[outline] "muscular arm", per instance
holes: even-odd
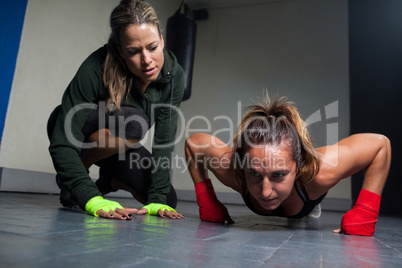
[[[230,165],[232,148],[228,146],[219,139],[208,134],[200,133],[192,135],[187,139],[185,149],[186,157],[189,164],[189,171],[193,180],[194,184],[205,181],[208,176],[208,169],[216,176],[218,180],[226,186],[231,188],[240,193],[241,189],[234,180]]]
[[[325,147],[318,150],[320,156],[320,170],[309,187],[308,191],[315,194],[321,191],[327,191],[340,180],[362,170],[364,171],[364,182],[358,198],[352,209],[343,215],[340,227],[333,232],[353,235],[372,236],[375,232],[376,223],[378,219],[381,197],[382,192],[387,178],[391,159],[391,152],[390,141],[384,135],[370,134],[357,134],[349,137],[332,146]]]
[[[186,140],[185,150],[189,165],[189,170],[195,185],[195,189],[197,201],[199,207],[200,219],[204,221],[217,222],[223,223],[227,221],[229,223],[234,223],[229,214],[227,209],[217,198],[211,181],[208,177],[208,169],[212,171],[217,178],[225,185],[234,189],[240,192],[240,188],[236,187],[235,181],[232,177],[232,173],[230,167],[231,148],[227,146],[220,140],[208,134],[199,133],[193,135]]]
[[[312,182],[306,185],[312,199],[326,192],[335,185],[342,179],[346,178],[362,170],[364,173],[364,180],[362,188],[371,192],[381,195],[384,187],[389,170],[391,158],[391,151],[390,142],[388,138],[382,135],[376,134],[357,134],[346,138],[334,145],[324,147],[317,149],[320,160],[320,169],[318,173],[314,178]]]

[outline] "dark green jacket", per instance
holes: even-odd
[[[84,137],[81,131],[87,120],[95,104],[105,101],[108,94],[102,79],[103,72],[102,68],[106,55],[106,45],[93,53],[85,60],[68,86],[63,96],[61,105],[51,115],[48,125],[48,133],[50,141],[49,149],[55,169],[70,191],[73,197],[83,209],[88,201],[95,196],[102,196],[89,176],[79,156],[84,142]],[[170,165],[165,164],[167,159],[171,163],[177,126],[178,112],[174,108],[180,105],[184,92],[185,76],[183,70],[178,63],[174,55],[170,51],[164,50],[164,65],[157,80],[151,83],[144,94],[136,80],[130,92],[129,98],[122,101],[122,105],[134,107],[143,110],[148,116],[151,122],[155,124],[155,128],[152,152],[154,163],[165,163],[153,168],[150,188],[148,194],[148,203],[157,203],[166,204],[166,195],[170,189]],[[155,108],[155,104],[169,104],[169,106]],[[163,144],[168,145],[160,148]]]

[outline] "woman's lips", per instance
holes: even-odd
[[[150,68],[143,70],[143,73],[146,75],[150,76],[154,74],[156,69],[157,68]]]
[[[276,198],[272,198],[274,199],[260,199],[260,203],[261,202],[264,204],[269,205],[273,204],[276,200]]]

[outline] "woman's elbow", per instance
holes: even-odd
[[[196,153],[200,153],[204,151],[209,145],[209,139],[210,135],[209,134],[201,133],[191,134],[186,140],[185,145],[186,152],[191,152],[192,154]]]

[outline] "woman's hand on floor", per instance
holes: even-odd
[[[178,213],[172,208],[163,204],[151,203],[145,206],[136,213],[139,215],[144,215],[142,214],[151,215],[157,215],[163,218],[167,217],[170,218],[175,219],[179,219],[184,218],[184,215]]]
[[[97,196],[90,199],[85,206],[85,210],[90,214],[96,217],[100,217],[112,219],[118,219],[123,220],[132,219],[132,214],[136,214],[138,211],[138,209],[128,208],[124,208],[117,202],[105,199],[101,196]]]
[[[125,208],[123,209],[117,208],[113,211],[114,210],[109,210],[109,212],[105,212],[105,211],[101,209],[96,212],[97,213],[99,217],[111,219],[127,220],[131,220],[132,219],[132,215],[137,213],[138,211],[138,209],[132,208]]]

